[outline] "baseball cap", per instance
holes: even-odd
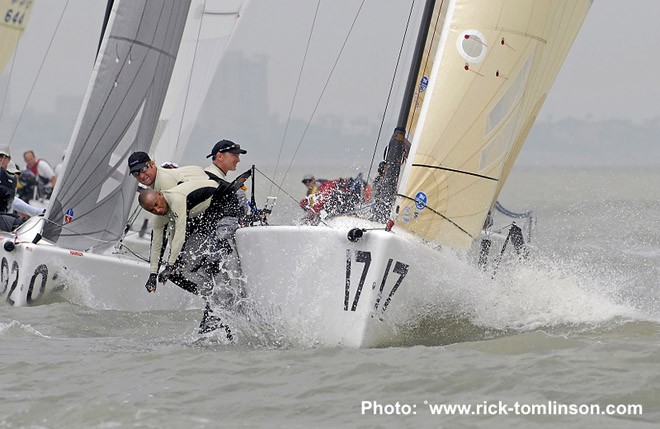
[[[303,177],[302,182],[303,184],[314,179],[314,176],[310,174],[307,174]]]
[[[210,154],[205,157],[209,158],[213,157],[219,152],[228,152],[236,154],[247,154],[247,150],[241,149],[240,145],[233,142],[229,140],[221,140],[215,144]]]
[[[7,158],[11,157],[7,150],[1,149],[0,150],[0,156],[9,157]]]
[[[152,161],[147,153],[140,151],[138,151],[131,154],[128,159],[128,165],[131,173],[136,172],[143,168],[147,162]]]
[[[9,161],[9,162],[6,169],[7,172],[13,174],[20,174],[21,172],[21,170],[17,168],[16,164],[12,161]],[[0,154],[4,154],[1,150],[0,153]]]

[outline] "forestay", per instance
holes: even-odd
[[[2,72],[17,46],[20,36],[25,29],[33,4],[34,0],[0,0],[0,72]]]
[[[114,2],[86,96],[67,151],[64,173],[59,177],[47,214],[48,221],[42,235],[62,247],[79,250],[100,249],[113,245],[121,235],[134,198],[137,182],[128,175],[126,157],[135,150],[149,150],[177,54],[190,4],[189,0],[127,0]]]
[[[405,165],[396,203],[398,207],[398,225],[429,241],[465,248],[479,235],[488,212],[494,203],[546,97],[548,91],[588,11],[591,0],[456,0],[438,3],[444,9],[435,11],[445,18],[438,21],[439,33],[431,34],[435,43],[431,52],[433,63],[426,88],[423,84],[420,89],[425,91],[418,122],[414,126],[411,152]]]

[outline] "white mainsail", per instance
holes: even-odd
[[[132,151],[149,149],[163,103],[177,54],[190,4],[190,0],[125,0],[115,2],[112,9],[88,90],[66,155],[64,172],[59,178],[47,212],[48,221],[43,232],[44,237],[63,247],[76,250],[101,249],[111,246],[120,238],[134,198],[137,182],[128,175],[126,159]]]
[[[249,2],[248,0],[193,0],[190,9],[177,59],[154,139],[152,152],[158,162],[171,161],[180,162],[187,143],[211,84],[229,43],[238,26],[241,17]]]
[[[0,0],[0,73],[2,71],[14,52],[18,43],[20,36],[25,29],[34,1],[35,0]]]
[[[404,169],[396,203],[398,216],[397,225],[427,240],[460,248],[468,247],[474,238],[478,237],[488,212],[494,203],[578,31],[592,2],[588,0],[453,0],[441,3],[446,9],[446,17],[440,33],[428,86],[413,136],[411,152]]]

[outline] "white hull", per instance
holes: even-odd
[[[14,306],[36,305],[61,300],[71,301],[81,305],[102,309],[128,311],[140,311],[178,309],[202,306],[202,300],[170,283],[158,286],[156,293],[148,293],[144,287],[149,274],[149,267],[147,263],[133,259],[125,255],[111,254],[96,254],[65,249],[51,245],[42,240],[36,244],[32,244],[33,235],[28,232],[32,229],[37,230],[35,223],[39,222],[38,218],[33,218],[18,231],[26,231],[18,236],[7,233],[0,233],[0,299]],[[5,242],[17,243],[13,249],[8,251]]]
[[[332,227],[320,226],[276,226],[244,228],[237,231],[236,240],[249,297],[258,312],[266,314],[284,329],[307,337],[304,342],[355,347],[376,347],[402,343],[400,334],[429,315],[429,307],[439,303],[427,302],[435,298],[419,294],[419,287],[437,279],[448,264],[442,251],[434,250],[408,234],[384,231],[382,226],[353,218],[341,218],[333,221]],[[367,231],[359,241],[353,243],[346,238],[350,228],[381,228]]]

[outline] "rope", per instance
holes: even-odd
[[[292,116],[292,114],[296,101],[298,92],[306,62],[307,57],[311,43],[312,35],[313,35],[320,5],[320,0],[317,3],[313,21],[311,26],[301,66],[293,96],[288,114],[284,132],[278,154],[274,172],[272,177],[276,176],[285,142]],[[270,190],[269,192],[272,192],[272,184]]]

